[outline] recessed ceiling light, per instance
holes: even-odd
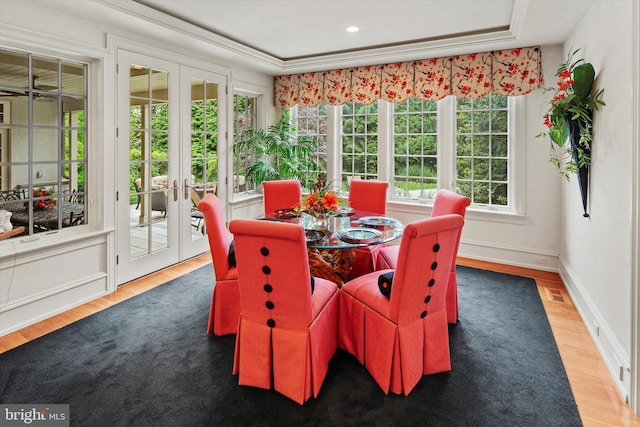
[[[347,31],[353,33],[357,32],[359,31],[359,27],[355,26],[350,26],[346,28]]]

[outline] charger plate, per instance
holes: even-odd
[[[390,218],[382,216],[367,216],[359,219],[359,223],[363,225],[376,227],[379,226],[385,226],[393,224],[394,220]]]
[[[339,239],[348,243],[359,244],[363,244],[375,242],[380,241],[383,235],[379,230],[367,228],[348,228],[341,230],[338,234]]]

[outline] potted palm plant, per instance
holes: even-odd
[[[584,216],[588,218],[587,207],[587,201],[591,146],[592,140],[592,127],[593,113],[606,104],[600,99],[605,89],[594,91],[595,70],[591,64],[581,59],[573,59],[580,49],[570,52],[566,62],[561,64],[556,73],[558,80],[556,88],[546,89],[554,92],[550,108],[544,117],[544,123],[549,130],[536,136],[547,136],[551,139],[550,160],[560,171],[561,175],[568,179],[571,173],[577,174],[584,210]]]
[[[293,125],[289,112],[285,111],[277,124],[270,126],[266,129],[250,129],[243,132],[238,143],[239,149],[250,159],[245,175],[248,182],[255,184],[256,188],[260,188],[260,184],[264,181],[284,179],[299,179],[303,187],[307,187],[307,181],[316,175],[318,170],[318,164],[314,155],[318,146],[316,138],[299,134],[297,127]]]

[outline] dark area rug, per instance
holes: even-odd
[[[350,354],[340,351],[333,358],[319,397],[301,406],[276,392],[237,385],[237,377],[231,375],[235,336],[217,337],[205,335],[213,276],[209,265],[115,306],[0,355],[0,403],[23,403],[70,404],[71,426],[291,426],[295,425],[358,426],[578,426],[582,423],[534,281],[526,278],[463,267],[459,267],[460,323],[450,326],[452,372],[424,377],[408,397],[384,394],[363,367]]]

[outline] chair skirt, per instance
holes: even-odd
[[[263,323],[259,323],[245,318],[241,314],[235,346],[233,373],[239,375],[239,385],[250,386],[266,389],[272,388],[300,404],[308,400],[312,394],[317,397],[328,370],[329,362],[337,349],[337,335],[339,308],[339,296],[335,284],[327,280],[316,278],[312,304],[312,311],[316,314],[310,326],[295,330],[270,327]]]
[[[240,298],[238,278],[227,280],[216,280],[213,290],[209,316],[207,333],[212,333],[217,336],[227,335],[236,333],[238,326],[240,310]]]
[[[360,363],[364,365],[379,386],[387,395],[390,390],[396,394],[408,395],[423,375],[451,371],[447,318],[444,308],[430,313],[427,317],[405,324],[398,325],[384,315],[388,310],[388,300],[377,296],[361,301],[362,294],[358,293],[357,298],[349,293],[355,282],[360,282],[356,279],[341,288],[340,315],[338,338],[339,347],[354,355]],[[377,282],[369,280],[372,286],[377,286]],[[355,288],[363,285],[355,283]]]

